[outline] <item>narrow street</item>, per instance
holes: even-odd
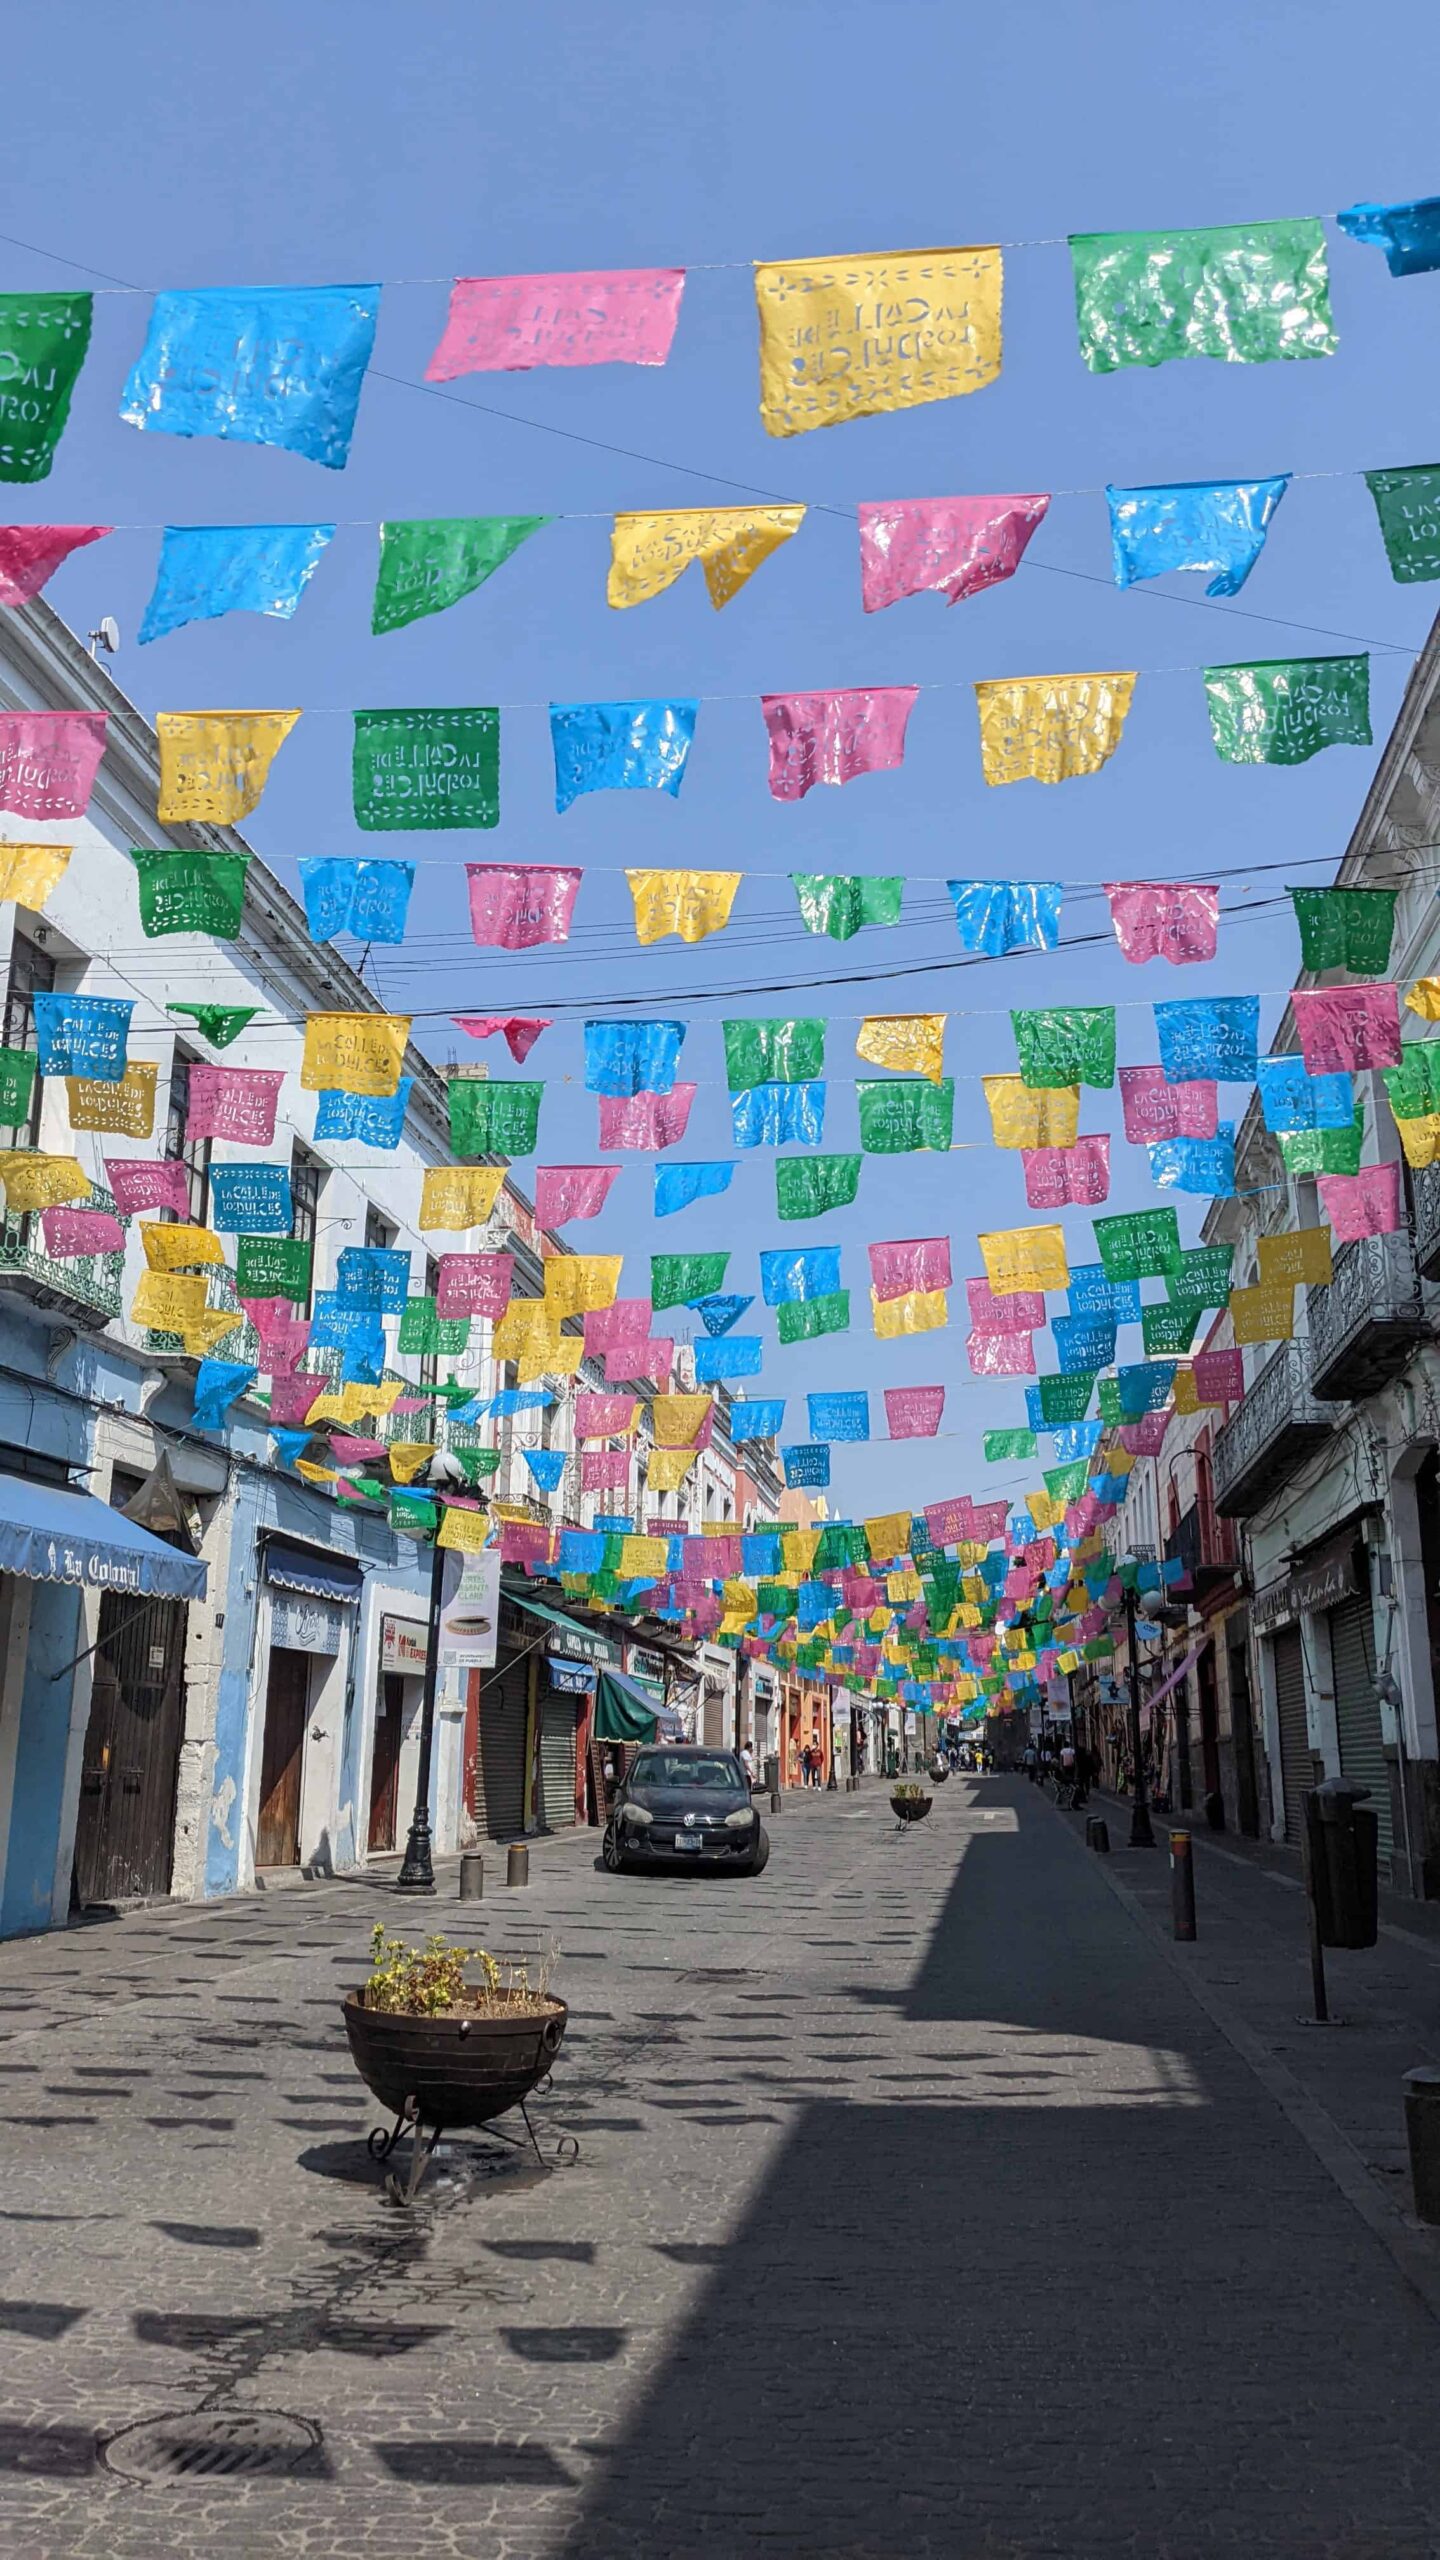
[[[398,1907],[374,1879],[145,1914],[0,1949],[7,2171],[0,2530],[18,2560],[150,2560],[150,2554],[451,2552],[518,2560],[753,2551],[889,2560],[932,2554],[1271,2553],[1379,2560],[1436,2550],[1440,2252],[1404,2219],[1397,2058],[1424,2060],[1423,2021],[1440,2010],[1440,1967],[1418,1937],[1335,1963],[1348,2029],[1304,2031],[1300,1897],[1200,1851],[1201,1944],[1172,1950],[1162,1933],[1163,1856],[1090,1858],[1072,1822],[1020,1781],[956,1779],[928,1823],[895,1840],[883,1793],[787,1799],[759,1882],[609,1878],[594,1863],[594,1833],[539,1844],[529,1890],[430,1906],[451,1934],[540,1955],[553,1940],[572,2030],[537,2124],[580,2137],[580,2162],[541,2179],[519,2154],[455,2144],[406,2216],[386,2205],[363,2139],[376,2114],[349,2066],[336,1995],[362,1974],[369,1928]],[[148,2482],[119,2475],[104,2441],[147,2418],[234,2409],[285,2413],[317,2431],[305,2476]]]

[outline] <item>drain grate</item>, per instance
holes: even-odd
[[[142,2421],[118,2433],[103,2448],[103,2461],[110,2470],[128,2478],[152,2482],[296,2476],[327,2477],[320,2429],[309,2420],[278,2410],[251,2410],[240,2412],[183,2412]]]

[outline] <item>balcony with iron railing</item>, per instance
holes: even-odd
[[[1375,1393],[1403,1370],[1414,1350],[1431,1329],[1413,1241],[1403,1230],[1349,1242],[1335,1255],[1331,1282],[1307,1291],[1310,1387],[1321,1401],[1345,1402]]]
[[[1248,1389],[1235,1413],[1215,1436],[1212,1455],[1215,1510],[1224,1519],[1250,1516],[1289,1478],[1307,1455],[1331,1436],[1335,1416],[1311,1394],[1305,1363],[1305,1347],[1299,1340],[1279,1343]]]
[[[1426,1280],[1440,1280],[1440,1163],[1411,1170],[1410,1179],[1414,1208],[1416,1258],[1420,1275]]]
[[[1238,1541],[1229,1520],[1218,1515],[1210,1499],[1196,1499],[1180,1517],[1164,1543],[1165,1560],[1180,1563],[1184,1579],[1175,1587],[1182,1595],[1197,1597],[1235,1572],[1238,1562]]]
[[[0,1285],[17,1286],[34,1304],[62,1315],[73,1322],[97,1328],[122,1315],[124,1253],[56,1259],[45,1252],[40,1214],[34,1212],[7,1216],[0,1223]],[[102,1185],[93,1183],[83,1205],[115,1215],[115,1199]]]

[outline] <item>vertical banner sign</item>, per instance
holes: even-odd
[[[497,1546],[478,1553],[447,1552],[442,1584],[438,1658],[441,1670],[493,1667],[497,1656],[500,1603],[500,1552]]]

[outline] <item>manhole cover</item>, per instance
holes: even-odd
[[[142,2421],[113,2437],[102,2450],[106,2467],[128,2478],[154,2482],[200,2479],[322,2475],[325,2469],[319,2428],[308,2420],[277,2410],[252,2410],[240,2412],[186,2412]]]

